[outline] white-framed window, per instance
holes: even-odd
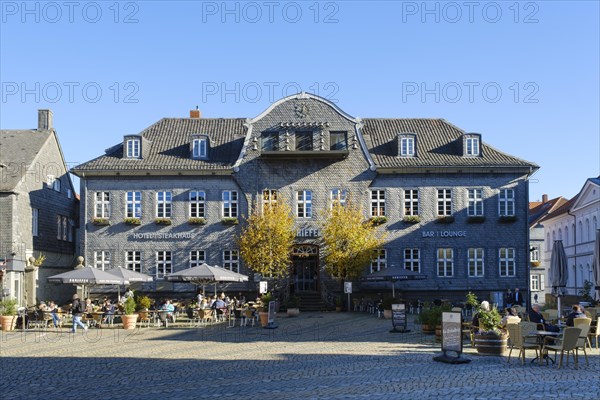
[[[302,191],[296,191],[296,214],[298,218],[312,218],[312,191],[306,190]]]
[[[173,265],[172,251],[156,251],[156,279],[162,279],[167,274],[172,273],[172,263]]]
[[[98,251],[94,252],[94,267],[98,269],[104,270],[108,270],[110,269],[111,261],[111,255],[110,251]]]
[[[205,191],[194,190],[189,192],[189,218],[205,218],[205,209],[206,195]]]
[[[61,215],[57,215],[57,220],[56,218],[57,226],[57,239],[60,240],[62,239],[62,217]]]
[[[58,178],[54,180],[52,188],[53,188],[53,190],[60,193],[61,191],[61,180]]]
[[[224,250],[223,253],[223,268],[239,273],[239,254],[238,250]]]
[[[483,189],[478,189],[472,188],[474,189],[467,189],[468,199],[468,216],[484,216],[483,203]]]
[[[68,224],[67,241],[72,242],[74,241],[74,234],[75,224],[74,220],[69,218],[68,220]]]
[[[416,248],[405,248],[404,251],[404,269],[415,272],[420,272],[420,249]]]
[[[469,156],[479,156],[480,152],[480,148],[479,137],[473,136],[466,138],[466,155]]]
[[[454,264],[453,257],[453,248],[437,248],[437,276],[442,277],[452,277],[453,275]]]
[[[126,156],[129,158],[139,158],[140,156],[140,140],[138,139],[128,139],[126,142]]]
[[[160,191],[156,193],[156,218],[171,218],[172,214],[172,192],[168,191]]]
[[[343,207],[345,207],[347,200],[347,190],[345,189],[334,189],[330,190],[330,207],[334,207],[332,206],[337,203],[338,204]]]
[[[268,131],[261,134],[261,145],[262,151],[275,151],[279,150],[279,131]]]
[[[468,277],[484,277],[484,248],[468,248]]]
[[[450,216],[452,213],[452,189],[437,189],[437,216]]]
[[[262,201],[263,205],[275,205],[277,202],[278,198],[278,194],[277,190],[268,189],[264,189],[266,190],[263,190],[263,194]]]
[[[238,214],[238,192],[234,190],[226,190],[222,192],[222,214],[223,218],[237,218]]]
[[[501,189],[499,195],[499,216],[515,216],[515,196],[514,189]]]
[[[532,274],[531,276],[530,274],[530,290],[533,291],[540,291],[540,275],[536,274]]]
[[[373,257],[371,261],[370,271],[371,273],[375,272],[380,271],[383,269],[387,268],[387,253],[385,249],[377,249],[379,250],[375,250]]]
[[[193,140],[193,146],[192,144],[193,152],[193,158],[207,158],[208,156],[208,139],[206,138],[199,138]]]
[[[190,268],[199,266],[204,263],[206,262],[206,258],[205,251],[203,250],[193,250],[189,252],[189,266]]]
[[[538,246],[531,246],[530,251],[530,261],[533,262],[539,262],[540,260],[540,250]]]
[[[126,218],[141,218],[142,213],[141,206],[141,191],[127,191],[126,194]]]
[[[370,206],[371,217],[382,216],[386,216],[385,190],[379,189],[369,191],[371,192]]]
[[[348,147],[347,142],[347,131],[330,131],[330,150],[334,151],[343,150],[347,150]]]
[[[414,137],[410,136],[404,136],[400,137],[400,155],[403,156],[407,157],[411,157],[415,155],[415,141]]]
[[[39,209],[35,208],[32,208],[32,235],[35,237],[39,236]]]
[[[68,199],[72,199],[73,197],[73,191],[71,189],[67,189],[67,195]]]
[[[125,263],[125,268],[136,272],[142,272],[141,269],[141,251],[126,251],[125,258],[126,262]]]
[[[94,209],[95,211],[94,218],[110,218],[110,192],[95,192],[95,205]]]
[[[404,212],[405,216],[415,216],[419,215],[419,189],[405,189],[404,192]]]
[[[511,277],[515,276],[516,269],[515,258],[515,248],[499,248],[499,273],[500,277]]]

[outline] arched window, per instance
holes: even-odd
[[[565,228],[565,246],[568,246],[569,244],[569,229],[567,225]]]
[[[562,230],[563,229],[559,228],[558,235],[558,240],[561,240],[561,242],[563,238],[562,235]]]
[[[584,240],[583,235],[583,224],[580,220],[579,223],[579,243],[580,243]]]
[[[586,236],[585,240],[591,240],[590,223],[589,219],[587,217],[585,223]]]
[[[597,219],[595,215],[593,218],[593,232],[597,232],[596,231],[598,228]],[[593,237],[592,240],[594,240]]]
[[[551,249],[550,234],[551,233],[547,233],[546,242],[546,247],[547,249]]]

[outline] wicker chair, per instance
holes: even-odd
[[[562,366],[564,352],[567,352],[567,366],[568,362],[569,352],[572,352],[576,368],[578,368],[577,345],[581,331],[581,329],[573,327],[566,327],[563,333],[562,339],[559,339],[558,343],[552,345],[548,344],[544,345],[543,349],[543,353],[547,356],[549,350],[554,351],[555,355],[559,350],[561,353],[560,360],[558,364],[558,368]],[[548,359],[546,356],[546,364]]]
[[[536,359],[538,355],[539,344],[526,341],[524,335],[523,330],[521,324],[517,323],[515,324],[508,324],[506,327],[509,333],[508,343],[510,347],[510,351],[508,357],[507,362],[510,362],[510,358],[513,350],[515,348],[519,349],[519,354],[518,356],[521,360],[521,364],[523,365],[525,361],[525,351],[528,349],[534,349],[536,353]]]

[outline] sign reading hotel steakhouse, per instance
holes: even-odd
[[[385,244],[365,270],[365,274],[391,266],[402,267],[427,275],[427,279],[402,282],[402,296],[407,299],[445,298],[460,301],[469,289],[485,299],[514,288],[528,289],[528,179],[539,166],[495,149],[483,142],[481,134],[466,132],[442,119],[396,118],[356,118],[324,98],[303,92],[277,101],[254,118],[201,118],[199,110],[193,110],[188,118],[163,118],[137,134],[127,134],[99,157],[75,167],[72,171],[81,178],[81,221],[86,221],[80,244],[87,264],[106,268],[120,265],[153,275],[160,280],[167,274],[204,262],[252,275],[240,258],[236,242],[252,205],[276,201],[288,204],[296,219],[296,234],[289,281],[297,292],[337,293],[341,288],[325,272],[321,243],[323,218],[333,201],[358,203],[367,218],[376,218],[378,232],[385,235]],[[361,282],[352,287],[355,294],[379,293],[390,288],[385,283]],[[254,278],[227,289],[256,293]],[[142,290],[151,292],[165,286],[162,282],[146,285]],[[193,290],[193,286],[180,285],[168,290]]]

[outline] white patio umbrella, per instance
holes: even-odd
[[[566,287],[568,280],[568,272],[567,259],[562,240],[555,240],[552,249],[550,267],[550,280],[553,291],[555,291],[557,295],[558,315],[559,320],[561,316],[561,293],[560,288]]]
[[[153,281],[153,277],[149,275],[126,269],[119,266],[107,271],[106,272],[115,276],[122,279],[125,285],[132,283],[143,282],[149,282]],[[118,297],[120,300],[120,285],[118,285]]]
[[[76,284],[84,285],[84,296],[85,294],[85,285],[118,285],[127,283],[125,280],[107,272],[99,269],[88,266],[83,268],[77,269],[52,276],[47,278],[48,282],[55,283]]]
[[[592,267],[594,279],[595,289],[598,293],[596,299],[600,300],[600,229],[596,231],[595,243],[594,243]]]
[[[241,282],[248,281],[248,276],[216,266],[211,266],[205,263],[204,263],[199,266],[185,269],[165,276],[168,281],[183,282],[187,282],[202,286],[204,291],[204,287],[206,284],[224,282]]]

